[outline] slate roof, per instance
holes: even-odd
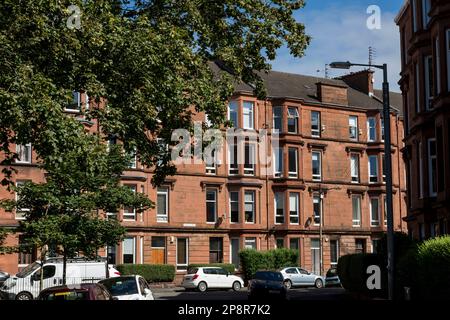
[[[335,79],[328,79],[319,77],[274,71],[270,71],[267,73],[259,73],[265,84],[267,92],[268,98],[287,98],[303,100],[306,103],[317,103],[322,104],[317,96],[317,88],[316,83],[320,82],[332,85],[344,87],[348,88],[348,105],[343,107],[360,108],[366,110],[383,110],[382,99],[382,90],[374,90],[374,95],[370,96],[362,92],[348,86],[343,80]],[[402,116],[402,96],[400,93],[390,92],[390,102],[392,110]],[[238,83],[234,85],[236,93],[253,93],[253,88],[245,83]],[[220,71],[220,67],[215,62],[212,66],[214,72]]]

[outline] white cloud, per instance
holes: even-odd
[[[355,63],[368,63],[368,46],[375,47],[376,52],[374,60],[375,64],[388,63],[391,90],[399,91],[398,83],[401,65],[399,31],[394,21],[395,13],[382,11],[382,22],[380,30],[368,30],[366,23],[369,16],[366,12],[366,8],[351,6],[345,6],[324,8],[320,11],[308,11],[307,14],[303,13],[298,19],[305,24],[307,34],[312,35],[312,41],[303,58],[299,59],[291,57],[287,49],[280,50],[279,55],[273,65],[274,70],[296,73],[324,76],[325,64],[335,61],[348,60]],[[381,70],[375,73],[375,88],[381,88],[382,74]],[[346,72],[330,69],[329,75],[334,78]],[[351,71],[357,71],[356,67]],[[316,70],[321,70],[320,74]]]

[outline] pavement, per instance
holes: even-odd
[[[196,301],[208,300],[209,301],[219,301],[223,300],[232,301],[243,301],[248,300],[247,289],[245,288],[237,292],[230,290],[209,290],[203,293],[195,291],[187,291],[183,288],[179,287],[173,288],[153,288],[152,290],[155,300]],[[319,289],[315,288],[295,288],[288,291],[288,300],[294,301],[309,300],[320,300],[331,301],[350,300],[350,297],[343,288],[336,287],[324,288]]]

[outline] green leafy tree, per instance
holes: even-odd
[[[34,149],[44,161],[53,160],[69,142],[65,136],[73,129],[63,110],[70,103],[72,90],[87,91],[93,103],[85,112],[87,119],[98,119],[105,134],[115,134],[125,145],[126,151],[137,149],[141,162],[149,166],[156,165],[153,183],[160,183],[166,175],[176,173],[167,152],[158,146],[155,135],[168,141],[174,128],[189,128],[191,124],[191,110],[206,111],[211,121],[217,125],[225,122],[226,100],[231,96],[236,80],[252,84],[260,97],[264,96],[264,88],[257,72],[270,69],[269,62],[276,57],[277,49],[287,46],[293,56],[301,57],[310,39],[305,33],[303,24],[295,20],[293,13],[304,5],[304,0],[259,0],[245,1],[227,0],[221,1],[199,0],[144,1],[94,0],[47,0],[29,1],[3,0],[0,4],[0,128],[0,150],[6,155],[2,162],[7,183],[14,170],[11,165],[16,155],[10,144],[32,142]],[[211,70],[210,61],[220,61],[226,72],[219,75]],[[78,21],[76,13],[70,5],[76,5],[80,8],[79,28],[69,23]]]
[[[132,191],[129,187],[120,184],[120,177],[130,159],[124,155],[119,145],[111,146],[108,151],[106,146],[100,143],[100,138],[95,135],[82,133],[76,129],[70,137],[72,144],[60,155],[61,160],[42,164],[45,169],[46,182],[42,183],[28,182],[20,186],[13,187],[18,196],[16,200],[9,199],[0,201],[0,205],[9,210],[29,209],[26,213],[26,220],[21,223],[19,230],[23,234],[24,246],[17,249],[22,250],[29,250],[30,246],[38,248],[45,253],[44,247],[53,248],[64,257],[63,283],[66,281],[66,260],[80,253],[88,257],[97,256],[97,250],[107,245],[116,245],[123,237],[126,231],[116,219],[106,220],[99,215],[99,211],[108,212],[113,212],[122,207],[135,207],[138,213],[149,208],[154,205],[146,195]]]

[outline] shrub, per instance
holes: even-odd
[[[259,251],[252,249],[243,249],[239,254],[243,273],[246,280],[253,278],[254,274],[259,270],[275,270],[283,267],[290,266],[296,266],[298,263],[298,252],[294,250],[286,249],[278,249],[266,251]]]
[[[224,269],[228,272],[232,274],[235,272],[235,266],[234,264],[218,263],[214,263],[210,264],[190,264],[188,267],[188,271],[190,268],[207,267],[219,267]]]
[[[449,299],[450,295],[450,236],[440,237],[428,240],[418,246],[416,255],[417,265],[417,288],[422,296],[428,299],[435,298],[440,299],[444,298]]]
[[[387,283],[387,274],[386,270],[383,266],[383,261],[380,255],[374,254],[351,254],[340,257],[337,268],[338,275],[343,286],[347,291],[355,293],[364,294],[373,297],[378,297],[386,295]],[[367,279],[371,276],[367,272],[367,268],[372,265],[376,265],[380,267],[381,273],[381,290],[370,290],[367,286]]]
[[[117,265],[117,270],[123,275],[140,275],[144,278],[149,282],[172,282],[175,277],[175,268],[173,265],[139,264],[124,264],[120,265]]]

